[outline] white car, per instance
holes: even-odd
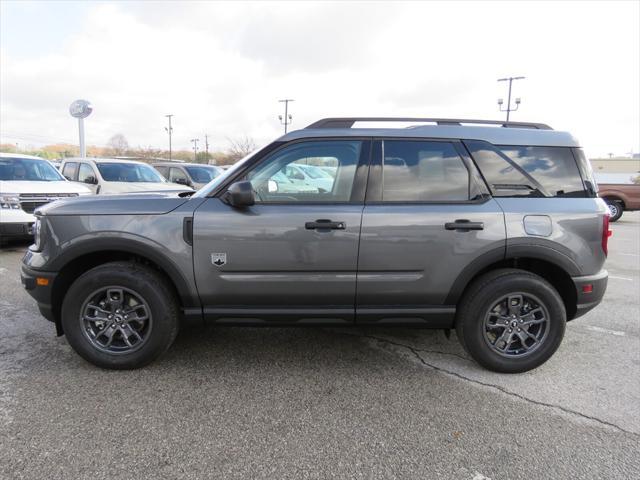
[[[84,184],[97,194],[116,194],[138,192],[146,192],[173,191],[177,192],[194,191],[190,187],[168,182],[158,171],[151,166],[143,162],[129,160],[102,158],[71,158],[63,161],[61,171],[66,179]]]
[[[313,166],[292,163],[286,166],[283,170],[286,176],[293,182],[302,182],[307,185],[318,189],[318,191],[331,192],[333,188],[334,178],[325,172]]]
[[[22,238],[32,235],[32,230],[35,219],[33,213],[36,208],[57,199],[91,194],[90,188],[67,181],[49,161],[33,156],[17,154],[0,153],[0,241],[3,242],[10,238]]]

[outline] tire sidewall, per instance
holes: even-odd
[[[616,201],[608,201],[607,204],[610,214],[610,221],[613,222],[617,221],[622,216],[623,212],[623,208],[621,203]],[[612,206],[616,211],[615,215],[611,210]]]
[[[175,337],[177,326],[176,310],[171,297],[158,279],[151,272],[131,267],[125,268],[102,266],[85,273],[74,282],[66,294],[62,308],[62,324],[67,340],[74,350],[87,361],[104,368],[119,369],[137,368],[152,361],[169,347]],[[139,349],[129,353],[110,354],[99,350],[92,345],[84,332],[80,318],[81,308],[89,296],[97,290],[109,286],[121,286],[136,292],[148,305],[151,313],[152,325],[148,338]]]
[[[491,370],[508,373],[519,373],[535,368],[550,358],[559,346],[563,338],[566,324],[566,313],[564,305],[556,290],[542,278],[530,275],[512,275],[499,278],[483,287],[478,291],[470,305],[464,319],[465,325],[463,330],[464,346],[473,357],[482,365]],[[501,355],[491,349],[484,339],[484,318],[489,309],[493,307],[498,300],[504,296],[515,292],[527,293],[537,297],[543,303],[549,314],[548,332],[542,344],[531,354],[521,357],[510,358]]]

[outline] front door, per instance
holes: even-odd
[[[466,268],[480,261],[489,263],[505,257],[505,230],[504,215],[498,204],[490,196],[475,167],[459,142],[391,139],[375,141],[372,165],[362,226],[357,287],[357,323],[418,324],[434,327],[450,327],[453,323],[457,282]]]
[[[194,271],[206,318],[223,323],[297,323],[346,323],[354,321],[356,276],[359,235],[364,204],[364,190],[370,150],[368,140],[305,140],[286,145],[257,162],[240,180],[251,180],[256,196],[256,205],[240,209],[232,207],[219,198],[209,198],[195,211],[193,223]],[[286,167],[294,163],[336,167],[331,189],[289,181],[285,173]]]

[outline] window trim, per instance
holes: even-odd
[[[209,197],[221,198],[226,192],[229,186],[245,176],[254,169],[286,148],[301,143],[312,143],[336,141],[358,141],[362,142],[359,159],[356,165],[350,201],[309,201],[289,202],[279,201],[257,202],[256,205],[285,205],[292,206],[296,205],[307,206],[336,205],[345,205],[364,204],[365,194],[371,156],[371,137],[338,137],[318,137],[302,138],[287,142],[274,142],[259,152],[250,160],[246,166],[212,192]]]
[[[490,192],[482,181],[477,168],[467,153],[459,139],[449,139],[424,137],[420,138],[414,137],[376,137],[372,141],[373,148],[372,157],[365,201],[365,205],[459,205],[482,204],[491,199]],[[477,192],[474,198],[467,200],[383,200],[383,181],[384,141],[408,141],[417,142],[448,143],[452,145],[469,174],[469,188]]]

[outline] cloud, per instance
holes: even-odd
[[[294,127],[302,127],[322,117],[344,115],[502,118],[495,103],[499,96],[505,97],[505,85],[496,83],[496,78],[511,74],[528,76],[513,87],[523,102],[514,119],[546,122],[573,131],[592,152],[639,150],[640,39],[637,3],[595,3],[387,2],[230,2],[103,2],[85,5],[80,22],[76,11],[72,26],[57,21],[56,43],[49,46],[40,26],[48,24],[45,12],[59,4],[41,3],[42,16],[30,14],[30,49],[20,50],[13,36],[0,44],[0,141],[47,143],[51,140],[73,141],[76,137],[76,123],[68,114],[68,105],[76,98],[89,98],[95,109],[87,121],[88,143],[105,144],[114,133],[123,133],[131,145],[166,147],[165,114],[174,113],[174,147],[189,148],[189,139],[209,134],[214,149],[226,147],[226,138],[247,134],[264,143],[282,133],[277,117],[281,111],[280,98],[293,98]],[[14,12],[4,8],[3,25],[19,20]]]

